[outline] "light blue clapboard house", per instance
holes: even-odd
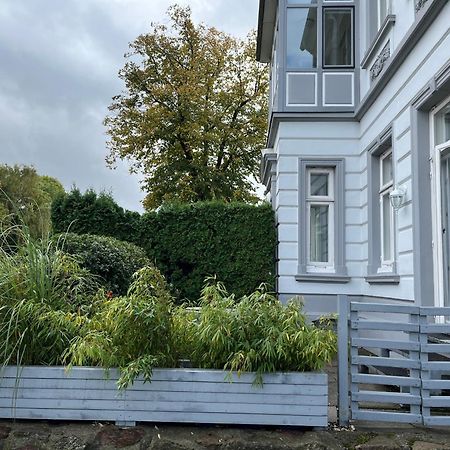
[[[257,60],[271,64],[271,82],[268,144],[262,159],[262,178],[277,217],[278,235],[277,290],[281,299],[303,294],[307,312],[313,315],[336,311],[336,294],[346,294],[353,300],[405,302],[428,306],[450,306],[450,1],[442,0],[260,0],[257,51]]]

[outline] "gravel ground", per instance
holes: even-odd
[[[374,424],[363,424],[347,429],[332,428],[325,430],[286,429],[249,427],[187,426],[164,424],[145,424],[132,428],[121,428],[105,423],[74,423],[30,421],[0,421],[0,450],[94,450],[103,449],[107,450],[118,449],[141,450],[151,449],[160,450],[201,450],[226,449],[253,450],[302,449],[317,450],[328,449],[389,450],[406,449],[421,450],[450,449],[450,429],[428,429],[417,427],[374,426]]]

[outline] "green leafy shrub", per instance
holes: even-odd
[[[319,327],[309,323],[302,311],[302,304],[297,298],[284,305],[262,287],[258,289],[250,295],[236,301],[234,295],[229,295],[223,285],[214,281],[205,286],[202,292],[201,309],[198,324],[192,328],[194,345],[190,356],[196,367],[222,369],[239,372],[256,372],[256,382],[261,384],[263,374],[278,371],[314,371],[322,369],[335,355],[337,351],[336,336],[332,329],[323,324]]]
[[[0,249],[0,358],[2,364],[62,364],[63,354],[70,342],[76,336],[79,320],[86,315],[90,307],[92,297],[98,289],[98,285],[89,272],[80,267],[76,259],[62,252],[60,248],[48,239],[36,240],[31,238],[27,228],[22,226],[3,232],[0,237],[1,242]],[[8,232],[20,235],[20,247],[8,248]]]
[[[116,295],[125,295],[132,281],[133,274],[143,267],[150,264],[150,260],[146,256],[144,251],[140,248],[133,244],[115,239],[110,237],[90,235],[78,235],[74,233],[66,233],[58,237],[65,252],[75,256],[79,259],[81,266],[87,269],[91,273],[100,277],[103,285],[106,289],[111,291]]]
[[[172,300],[165,281],[163,277],[155,267],[146,267],[137,272],[127,297],[108,298],[102,295],[95,304],[93,317],[81,327],[80,336],[74,339],[66,356],[72,365],[96,365],[108,368],[118,366],[121,370],[121,377],[119,381],[119,387],[127,387],[140,373],[146,381],[151,379],[153,367],[175,367],[176,363],[174,347],[177,343],[172,340]]]

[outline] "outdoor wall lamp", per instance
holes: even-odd
[[[404,203],[406,195],[406,190],[402,187],[398,187],[398,186],[392,191],[391,191],[389,195],[391,204],[394,210],[394,211],[398,211],[402,206]]]

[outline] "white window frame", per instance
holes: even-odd
[[[383,20],[381,20],[382,15],[382,11],[381,4],[382,0],[377,0],[377,31],[379,31],[386,18],[390,13],[391,8],[390,1],[391,0],[386,0],[386,9],[383,14],[384,16]]]
[[[436,146],[435,129],[436,131],[436,117],[441,111],[446,106],[450,103],[450,96],[447,99],[436,107],[430,115],[430,166],[431,164],[430,173],[432,181],[432,236],[433,258],[434,271],[433,276],[434,282],[435,306],[444,307],[444,298],[445,294],[444,283],[444,272],[443,261],[444,257],[443,242],[441,230],[442,222],[442,211],[441,206],[442,202],[441,193],[441,162],[442,152],[450,147],[450,140]]]
[[[394,170],[394,162],[392,148],[390,148],[379,156],[380,160],[379,169],[379,186],[380,184],[379,195],[380,229],[381,235],[380,246],[381,264],[378,272],[392,272],[395,259],[394,255],[395,251],[395,235],[394,212],[390,202],[389,196],[394,187],[394,178],[393,174]],[[385,241],[385,233],[383,199],[387,196],[390,208],[389,207],[390,221],[389,235],[391,253],[390,258],[386,258],[384,253]],[[383,169],[384,161],[389,157],[391,157],[392,171],[392,175],[391,180],[383,184]]]
[[[307,272],[334,272],[335,268],[334,257],[334,237],[335,207],[334,173],[335,169],[326,167],[311,167],[306,170],[307,191],[306,196],[306,219],[305,224],[307,228]],[[311,261],[311,213],[311,206],[320,206],[324,205],[328,206],[328,261],[325,262]],[[311,174],[324,174],[328,175],[328,196],[323,196],[311,195]]]

